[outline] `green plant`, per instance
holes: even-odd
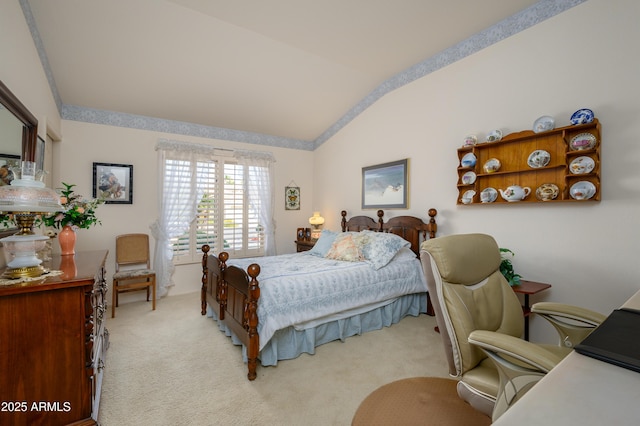
[[[516,255],[514,252],[506,248],[500,248],[501,258],[500,271],[505,278],[508,282],[510,286],[515,286],[520,285],[521,281],[521,275],[515,273],[511,260],[511,258]]]
[[[60,199],[60,203],[65,210],[46,215],[41,216],[41,223],[48,227],[52,227],[59,229],[67,225],[77,228],[90,228],[91,226],[101,224],[100,220],[96,217],[95,212],[98,205],[105,201],[101,199],[85,199],[82,195],[74,193],[73,189],[76,185],[62,182],[64,188],[60,190],[61,195]]]

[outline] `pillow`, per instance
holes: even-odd
[[[402,247],[391,260],[395,262],[410,261],[417,259],[417,254],[412,251],[410,247]]]
[[[322,230],[319,238],[313,247],[307,253],[321,257],[325,257],[327,253],[331,248],[338,234],[335,232],[328,230]]]
[[[354,262],[363,261],[364,258],[359,248],[356,233],[346,232],[348,233],[341,233],[336,236],[331,248],[328,252],[325,257],[329,259],[348,261]]]
[[[362,231],[366,238],[362,247],[362,253],[366,261],[376,270],[386,266],[394,257],[398,251],[404,247],[410,247],[410,243],[397,235],[390,233],[367,231]]]

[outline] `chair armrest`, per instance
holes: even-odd
[[[594,311],[580,307],[566,304],[550,302],[537,302],[531,308],[532,312],[543,315],[555,315],[586,323],[594,327],[596,327],[606,319],[606,316]]]
[[[480,347],[494,363],[500,378],[500,384],[492,416],[494,422],[511,406],[518,400],[547,373],[562,360],[562,356],[537,345],[509,335],[485,330],[476,330],[471,332],[468,338],[469,342]]]
[[[471,332],[468,338],[469,342],[482,348],[498,355],[502,358],[506,357],[518,360],[533,368],[545,373],[549,371],[562,360],[561,356],[550,351],[536,344],[508,335],[496,332],[484,330],[476,330]]]
[[[606,316],[594,311],[584,308],[576,306],[558,303],[548,302],[538,302],[531,307],[531,311],[541,316],[551,323],[558,332],[560,339],[560,344],[566,347],[571,348],[578,344],[606,319]]]

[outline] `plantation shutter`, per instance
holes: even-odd
[[[199,161],[197,164],[197,185],[203,194],[202,198],[198,201],[195,231],[195,237],[197,253],[201,253],[201,249],[204,244],[209,245],[212,252],[215,253],[222,251],[222,242],[218,241],[218,219],[219,215],[218,202],[219,196],[217,187],[218,179],[218,161]]]

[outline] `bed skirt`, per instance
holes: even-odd
[[[348,337],[387,327],[398,322],[407,315],[417,316],[427,312],[427,299],[426,292],[399,297],[390,303],[368,311],[345,318],[326,322],[311,328],[299,329],[299,327],[290,327],[277,331],[271,339],[260,352],[259,357],[262,366],[269,366],[276,365],[279,360],[293,359],[304,353],[314,354],[317,346],[336,340],[344,341]],[[216,320],[220,329],[237,345],[242,345],[236,337],[223,323],[218,321],[212,309],[208,306],[206,315]],[[242,344],[243,361],[247,362],[246,347]]]

